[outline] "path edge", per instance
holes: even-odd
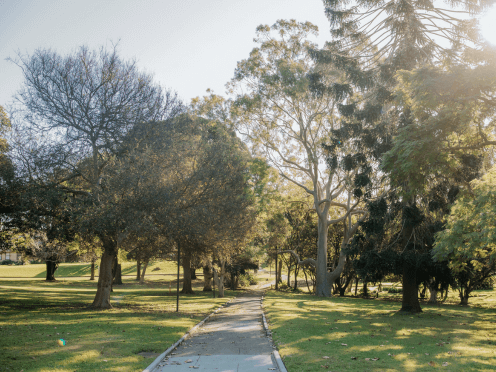
[[[260,301],[261,311],[262,309],[263,326],[266,332],[266,336],[270,338],[273,344],[272,337],[272,333],[269,328],[268,325],[264,311],[263,304],[264,296],[263,294]],[[276,346],[274,344],[273,354],[280,372],[288,372],[281,358]]]
[[[188,331],[177,341],[164,352],[157,357],[149,366],[145,368],[142,372],[152,372],[165,357],[169,354],[175,349],[186,339],[200,327],[212,316],[218,312],[221,309],[231,302],[236,296],[219,307],[197,324]]]

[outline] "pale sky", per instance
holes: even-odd
[[[321,46],[329,37],[329,23],[325,16],[322,0],[90,0],[0,0],[0,105],[6,106],[22,83],[21,69],[4,59],[8,57],[15,57],[16,51],[30,55],[36,48],[51,48],[65,55],[83,44],[95,49],[119,41],[120,56],[126,59],[136,58],[141,69],[154,74],[155,80],[163,86],[175,90],[187,104],[192,97],[204,95],[207,88],[213,89],[215,93],[225,95],[224,86],[233,76],[237,61],[247,58],[253,47],[256,27],[261,24],[274,24],[277,19],[295,19],[299,21],[309,21],[319,26],[320,36],[315,41]],[[492,8],[492,15],[487,15],[486,37],[496,44],[496,8]]]

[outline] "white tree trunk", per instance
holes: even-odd
[[[221,261],[220,271],[219,273],[218,292],[219,292],[218,296],[219,298],[223,298],[224,296],[224,285],[225,267],[225,262],[223,261]]]
[[[328,284],[327,257],[327,243],[328,231],[327,220],[319,216],[318,225],[318,248],[317,252],[316,269],[316,295],[323,297],[329,297],[332,293],[331,289]]]
[[[433,304],[437,304],[437,297],[438,291],[436,287],[430,283],[429,282],[428,288],[430,293],[430,297],[428,301],[428,303]]]

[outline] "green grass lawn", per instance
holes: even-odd
[[[96,282],[74,279],[49,283],[34,279],[20,280],[8,279],[0,281],[0,371],[93,371],[97,370],[114,371],[141,371],[155,359],[140,357],[139,352],[150,352],[161,353],[204,317],[233,296],[236,292],[226,291],[227,298],[213,300],[212,293],[201,293],[202,284],[199,280],[194,282],[195,295],[181,295],[180,300],[180,313],[175,312],[176,299],[175,282],[169,293],[169,281],[162,278],[140,285],[130,278],[125,280],[123,286],[115,286],[112,296],[114,309],[102,311],[88,309],[96,292]],[[67,341],[65,346],[58,346],[58,338]]]
[[[449,304],[434,306],[422,304],[423,313],[416,315],[399,313],[400,303],[395,301],[371,300],[347,297],[325,299],[305,294],[269,291],[264,301],[264,306],[274,339],[289,371],[431,371],[435,370],[452,371],[496,371],[496,310],[494,306],[496,291],[477,291],[475,295],[483,294],[475,306],[465,307]]]
[[[46,264],[29,264],[27,265],[14,265],[10,266],[6,265],[0,265],[0,278],[32,278],[45,279],[46,275]],[[91,272],[90,273],[91,263],[61,263],[55,273],[55,279],[60,278],[90,276]],[[177,274],[177,265],[175,262],[167,261],[154,261],[148,265],[145,277],[167,274]],[[122,262],[121,265],[123,275],[136,275],[136,262]],[[95,275],[98,275],[98,269],[95,270]],[[182,267],[180,271],[182,274]]]

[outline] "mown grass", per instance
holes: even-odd
[[[10,266],[6,265],[0,265],[0,278],[34,278],[45,279],[46,275],[46,264],[28,264],[26,265],[14,265]],[[91,263],[61,263],[55,273],[55,279],[60,278],[90,276],[91,272]],[[147,269],[145,277],[167,274],[177,274],[177,265],[175,262],[167,261],[155,261],[150,263]],[[136,262],[122,262],[122,275],[136,275]],[[98,276],[98,269],[95,270],[95,275]],[[180,271],[182,274],[182,267]]]
[[[0,280],[0,371],[37,371],[41,372],[56,371],[141,371],[154,360],[137,355],[142,352],[162,353],[205,316],[234,296],[236,292],[226,291],[226,297],[213,299],[211,293],[201,293],[201,281],[194,281],[195,295],[180,295],[180,313],[175,312],[176,301],[175,282],[170,293],[168,281],[149,281],[143,286],[130,279],[124,279],[123,286],[115,286],[112,296],[114,309],[102,311],[89,308],[96,292],[96,282],[75,279],[50,283],[38,280]],[[57,339],[64,339],[67,346],[58,346]]]
[[[423,304],[423,313],[416,315],[399,313],[400,303],[392,301],[359,299],[350,297],[325,299],[305,294],[269,291],[264,301],[264,306],[275,341],[289,371],[430,371],[434,370],[453,371],[496,371],[496,311],[491,302],[479,303],[477,307],[464,307],[446,304],[435,306]],[[490,298],[496,298],[496,291],[492,291]]]

